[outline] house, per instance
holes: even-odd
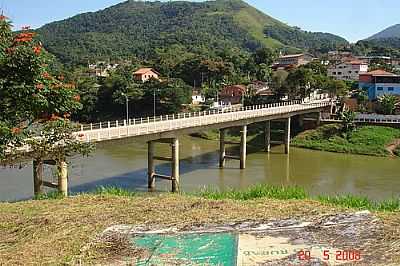
[[[108,77],[110,72],[111,71],[116,69],[119,65],[120,64],[111,64],[104,62],[98,62],[94,64],[89,64],[88,67],[89,68],[88,75],[91,77]]]
[[[373,63],[374,62],[382,62],[386,64],[391,64],[391,57],[385,56],[359,56],[358,59],[367,62],[369,64]]]
[[[392,59],[392,62],[391,63],[394,69],[396,70],[400,70],[400,59]]]
[[[228,86],[224,87],[220,93],[220,101],[225,105],[230,105],[238,104],[242,103],[243,97],[245,96],[246,92],[246,86],[242,85],[230,85],[232,86]]]
[[[192,93],[192,103],[193,105],[197,105],[205,103],[206,100],[204,95],[200,94],[202,93],[196,90],[193,90]]]
[[[252,95],[258,95],[264,97],[273,96],[274,94],[272,90],[273,89],[270,89],[267,83],[262,81],[252,81],[247,87],[247,91]]]
[[[158,72],[151,68],[141,68],[137,70],[137,71],[133,73],[134,77],[135,80],[145,82],[151,79],[152,78],[159,80],[159,76],[160,74]]]
[[[368,64],[363,61],[359,60],[350,60],[346,61],[342,61],[341,63],[337,64],[330,65],[328,68],[328,76],[332,77],[338,80],[353,81],[358,81],[360,76],[358,75],[363,74],[368,72]]]
[[[376,70],[364,74],[360,74],[359,79],[359,88],[369,93],[368,94],[369,100],[375,100],[380,96],[389,94],[396,95],[400,95],[400,76],[383,70]]]
[[[308,54],[291,54],[293,55],[288,55],[280,56],[277,61],[272,67],[273,69],[278,70],[280,69],[285,70],[300,67],[298,66],[304,65],[309,63],[313,60],[313,56]]]

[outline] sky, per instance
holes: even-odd
[[[390,26],[400,23],[400,18],[397,13],[400,9],[400,0],[394,0],[283,0],[279,1],[275,0],[244,0],[267,14],[292,26],[298,26],[303,29],[309,31],[319,31],[332,33],[343,37],[352,42],[364,39]],[[47,23],[64,19],[85,12],[96,11],[124,1],[120,0],[8,0],[0,0],[0,8],[13,22],[15,29],[19,29],[23,26],[29,25],[33,28],[39,27]]]

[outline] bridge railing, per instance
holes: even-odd
[[[123,137],[140,136],[149,134],[166,132],[185,128],[198,127],[222,123],[235,121],[280,114],[285,114],[305,110],[310,110],[323,107],[330,105],[330,100],[303,103],[299,101],[285,102],[271,104],[250,106],[241,108],[238,110],[227,109],[219,110],[213,110],[191,113],[183,113],[157,117],[150,117],[138,119],[119,121],[100,123],[83,126],[81,131],[77,132],[77,137],[83,141],[98,141],[110,139],[114,139]]]
[[[295,101],[291,101],[275,103],[258,105],[249,106],[238,108],[228,107],[220,109],[209,110],[205,111],[193,112],[188,112],[166,115],[162,115],[154,117],[150,117],[134,118],[126,120],[116,120],[96,123],[86,124],[81,124],[79,131],[85,131],[102,129],[111,128],[123,127],[137,125],[152,123],[157,122],[174,120],[198,117],[208,116],[212,115],[230,113],[263,109],[266,109],[280,107],[294,105],[303,103],[300,99]]]

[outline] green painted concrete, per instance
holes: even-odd
[[[148,251],[148,257],[137,260],[135,265],[141,266],[154,265],[171,265],[171,263],[178,263],[175,265],[207,265],[230,266],[236,265],[237,253],[237,235],[232,233],[206,233],[202,234],[164,235],[154,235],[156,234],[135,236],[132,242],[137,248],[142,248]]]

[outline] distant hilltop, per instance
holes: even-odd
[[[152,59],[159,53],[181,51],[194,54],[215,54],[228,48],[237,48],[249,51],[253,51],[261,47],[277,48],[284,52],[294,52],[307,51],[313,53],[326,52],[348,44],[347,40],[332,34],[307,32],[295,27],[289,26],[265,14],[241,0],[225,0],[198,2],[175,1],[171,2],[144,2],[131,0],[105,9],[101,11],[81,14],[65,20],[51,23],[44,26],[37,30],[48,51],[57,56],[63,63],[72,64],[86,64],[88,60],[100,60],[104,58],[117,58],[136,57],[142,60]]]

